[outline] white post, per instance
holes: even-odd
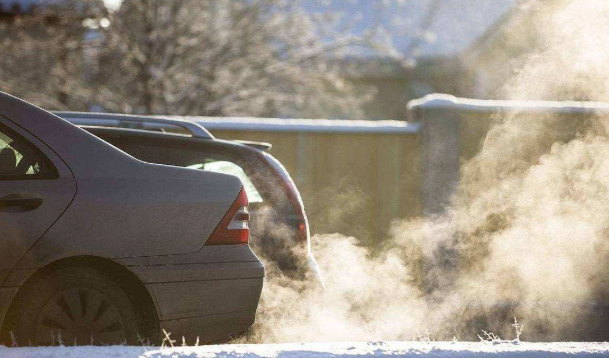
[[[448,97],[427,97],[420,101],[413,101],[408,105],[411,112],[411,118],[421,122],[421,167],[422,171],[421,180],[421,193],[423,213],[427,215],[440,214],[445,210],[458,183],[460,175],[460,152],[459,113],[453,105],[453,100]]]

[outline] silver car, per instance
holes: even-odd
[[[238,177],[192,169],[146,163],[138,160],[66,121],[24,101],[0,92],[0,321],[2,338],[7,342],[17,341],[23,345],[137,343],[147,339],[153,342],[159,340],[161,328],[173,336],[210,342],[243,331],[253,324],[263,283],[264,267],[249,247],[249,227],[248,198]]]

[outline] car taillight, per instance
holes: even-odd
[[[244,188],[242,188],[237,198],[214,231],[208,239],[205,245],[227,245],[248,244],[249,240],[249,223],[250,217],[248,209],[249,202]]]
[[[303,215],[304,216],[300,218],[299,228],[299,232],[298,237],[301,242],[308,242],[310,234],[309,229],[308,222],[305,216]]]

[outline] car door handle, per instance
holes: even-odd
[[[25,212],[29,211],[34,210],[41,206],[43,202],[43,199],[35,195],[27,193],[13,193],[0,198],[0,212]]]

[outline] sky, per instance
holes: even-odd
[[[35,4],[40,2],[40,0],[0,0],[0,6],[4,6],[9,7],[13,5],[11,4],[18,3],[23,7],[28,8],[31,4]],[[122,0],[104,0],[104,1],[109,8],[115,8],[119,6],[121,1]]]

